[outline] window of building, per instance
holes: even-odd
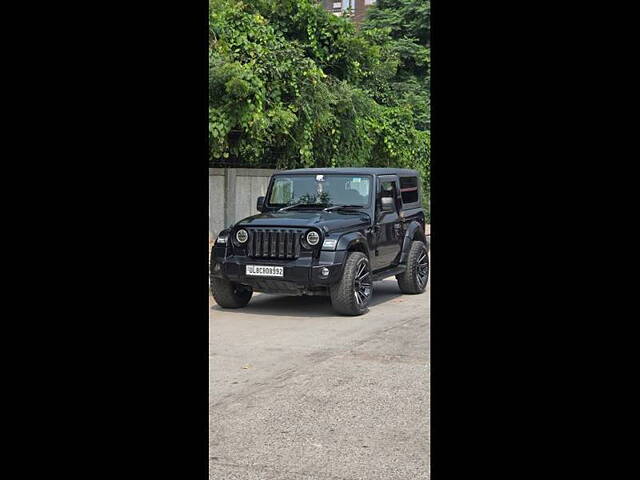
[[[400,177],[400,190],[402,198],[403,204],[417,203],[419,201],[418,186],[418,182],[417,177]]]
[[[365,0],[364,4],[367,5],[372,5],[376,3],[376,0]]]
[[[345,11],[350,8],[353,10],[356,7],[354,6],[355,0],[342,0],[342,10]]]

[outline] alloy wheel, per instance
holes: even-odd
[[[418,283],[421,289],[425,286],[428,279],[428,271],[429,265],[428,261],[427,252],[423,251],[420,256],[417,263],[416,274]]]
[[[372,292],[372,284],[371,273],[367,262],[364,259],[358,266],[354,282],[354,294],[358,305],[363,306],[367,304]]]

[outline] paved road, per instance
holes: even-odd
[[[327,297],[296,297],[255,294],[248,307],[240,310],[222,310],[210,298],[210,391],[209,478],[219,480],[417,480],[430,478],[430,404],[429,289],[422,295],[401,295],[393,278],[376,284],[370,312],[362,317],[335,316]]]

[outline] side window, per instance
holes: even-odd
[[[396,189],[396,185],[395,181],[389,180],[385,180],[380,182],[381,190],[381,197],[389,197],[394,199],[394,203],[396,207],[396,212],[398,209],[397,194]]]
[[[417,177],[400,177],[400,190],[403,203],[404,205],[419,202],[418,185]]]

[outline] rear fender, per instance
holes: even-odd
[[[429,249],[429,243],[425,234],[423,228],[422,224],[416,221],[410,222],[410,224],[405,233],[401,255],[399,262],[401,264],[405,264],[407,260],[411,246],[412,242],[415,240],[422,241]]]

